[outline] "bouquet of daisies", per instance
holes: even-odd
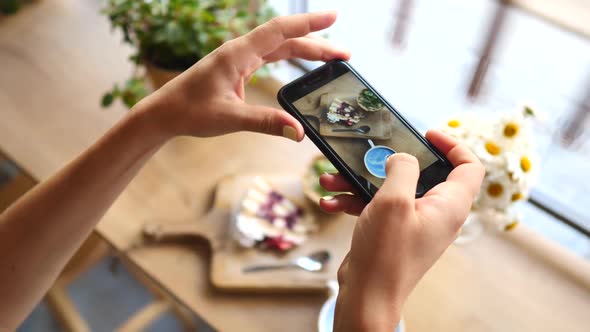
[[[480,192],[473,205],[473,213],[485,215],[484,220],[489,220],[499,225],[501,229],[508,231],[513,229],[519,224],[519,217],[513,208],[516,203],[527,199],[529,192],[538,169],[538,159],[535,154],[532,140],[531,119],[535,116],[535,112],[529,107],[525,106],[520,110],[499,116],[493,114],[487,117],[479,114],[463,114],[449,120],[443,130],[466,144],[478,157],[486,168],[486,174]]]

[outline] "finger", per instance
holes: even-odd
[[[466,153],[455,154],[451,154],[455,148],[460,147],[464,148],[464,146],[458,142],[455,138],[441,131],[437,130],[429,130],[426,134],[426,138],[444,155],[448,158],[455,167],[459,166],[460,164],[467,163],[478,162],[479,160],[470,150]]]
[[[332,192],[355,192],[355,188],[351,185],[349,183],[342,175],[338,174],[322,174],[319,179],[320,185],[325,189]]]
[[[263,58],[267,62],[273,62],[286,59],[297,58],[302,58],[306,60],[317,61],[322,61],[326,62],[335,59],[341,59],[348,60],[350,57],[350,52],[346,50],[335,47],[329,44],[327,40],[303,37],[290,39],[285,42],[277,49]]]
[[[446,182],[440,183],[441,188],[436,189],[445,191],[444,183],[458,184],[461,187],[465,188],[468,193],[472,196],[471,198],[475,197],[479,191],[485,171],[484,167],[474,153],[467,148],[464,144],[460,143],[454,138],[440,131],[432,130],[426,134],[426,138],[440,151],[445,155],[455,168],[448,176]],[[449,187],[454,187],[454,185]]]
[[[249,131],[272,135],[285,137],[295,141],[301,141],[304,137],[304,130],[302,126],[298,121],[285,111],[270,107],[258,105],[243,104],[239,106],[238,118],[235,122],[237,127],[235,131]]]
[[[437,185],[426,193],[426,195],[417,201],[416,208],[419,214],[424,216],[424,220],[434,220],[441,221],[437,224],[444,230],[448,230],[452,234],[458,230],[465,220],[470,210],[474,198],[479,191],[485,171],[484,167],[475,155],[465,146],[452,137],[441,132],[432,130],[427,133],[426,138],[445,155],[455,167],[448,177],[446,181]]]
[[[412,201],[415,197],[417,184],[419,176],[419,166],[418,161],[414,156],[404,153],[396,153],[388,158],[386,165],[386,172],[387,176],[383,184],[376,195],[383,197],[387,197],[395,199],[408,199]]]
[[[337,213],[342,212],[356,216],[360,215],[366,204],[360,197],[354,195],[346,194],[341,194],[334,197],[328,197],[320,199],[320,207],[324,212],[331,213]]]
[[[456,233],[468,216],[474,198],[465,189],[465,187],[455,182],[443,182],[434,187],[425,195],[416,201],[415,206],[417,214],[422,217],[421,220],[432,222],[440,229],[441,234],[446,231],[450,234]]]
[[[284,43],[287,39],[307,36],[310,32],[322,30],[332,25],[336,19],[336,11],[323,11],[287,16],[277,17],[262,25],[256,28],[245,36],[246,47],[261,58],[275,50]]]

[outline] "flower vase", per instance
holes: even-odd
[[[492,231],[503,232],[509,232],[515,229],[519,224],[518,217],[511,210],[505,211],[500,211],[493,209],[472,209],[469,215],[461,229],[457,238],[455,241],[456,244],[465,244],[473,241],[477,239],[487,230],[491,229]]]
[[[466,244],[472,242],[477,239],[482,235],[485,230],[485,225],[483,219],[482,221],[483,214],[479,212],[475,211],[471,211],[459,232],[459,234],[454,243],[460,245]]]

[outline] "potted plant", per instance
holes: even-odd
[[[247,0],[109,0],[101,12],[109,18],[113,29],[121,29],[124,41],[132,46],[136,51],[129,58],[136,66],[130,78],[122,85],[117,84],[102,97],[102,106],[107,107],[115,101],[120,98],[127,107],[131,107],[148,93],[145,83],[146,76],[150,79],[154,88],[158,88],[205,56],[225,42],[238,36],[246,33],[254,27],[272,18],[275,13],[265,0],[252,1]]]
[[[6,14],[8,15],[16,13],[20,8],[23,4],[30,2],[32,1],[30,0],[0,0],[0,13]]]

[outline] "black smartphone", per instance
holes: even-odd
[[[416,156],[420,165],[420,175],[415,197],[420,197],[437,184],[444,181],[453,168],[451,163],[432,145],[364,79],[346,61],[334,60],[323,65],[281,88],[277,97],[282,107],[302,123],[307,135],[340,172],[357,188],[359,193],[368,203],[385,180],[385,164],[388,157],[397,152],[403,152]]]

